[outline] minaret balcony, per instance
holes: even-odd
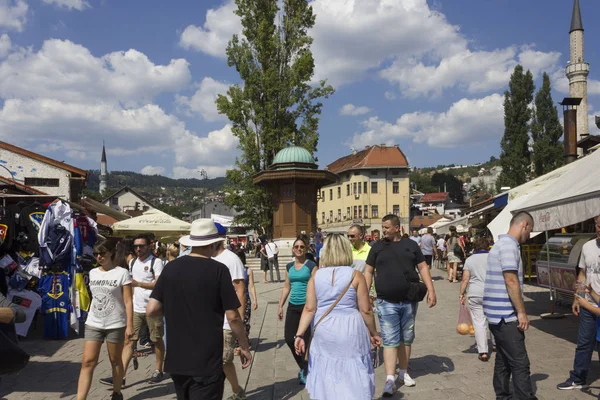
[[[577,63],[574,63],[568,64],[565,70],[567,76],[570,80],[573,77],[580,76],[587,77],[590,71],[590,67],[589,63],[585,62],[581,62]]]

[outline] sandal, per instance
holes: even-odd
[[[496,346],[492,346],[492,352],[496,352],[497,348],[496,350]]]
[[[485,362],[489,361],[489,358],[487,353],[480,353],[478,357],[480,361]]]

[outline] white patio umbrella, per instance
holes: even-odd
[[[178,238],[180,234],[187,234],[190,232],[191,224],[187,222],[177,219],[159,210],[154,209],[146,212],[140,216],[117,222],[113,226],[113,232],[118,236],[122,236],[135,235],[141,233],[153,233],[162,240],[169,238]]]

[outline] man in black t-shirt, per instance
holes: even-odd
[[[416,270],[417,267],[421,277],[428,290],[427,301],[430,308],[436,305],[436,296],[428,266],[418,244],[411,240],[401,240],[400,225],[399,218],[395,215],[389,214],[382,219],[382,227],[384,239],[373,244],[366,261],[365,275],[367,287],[371,286],[374,270],[376,270],[375,279],[375,286],[377,297],[377,310],[381,326],[384,351],[384,362],[386,373],[386,380],[383,397],[391,397],[397,389],[395,375],[397,359],[400,371],[398,378],[405,386],[414,386],[416,383],[407,373],[411,350],[411,346],[414,339],[414,326],[418,303],[407,298],[411,282],[419,282],[419,275]]]
[[[237,309],[240,305],[228,268],[220,262],[211,259],[216,253],[221,238],[213,221],[209,219],[199,219],[192,223],[191,234],[180,239],[181,244],[192,248],[191,253],[168,263],[162,272],[151,295],[147,308],[147,314],[151,316],[165,316],[168,329],[165,371],[169,372],[174,382],[178,399],[201,400],[221,400],[224,392],[223,349],[223,332],[224,314],[227,319],[234,335],[240,344],[241,350],[242,369],[250,365],[252,358],[242,319]]]

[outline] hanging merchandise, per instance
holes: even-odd
[[[5,207],[0,207],[0,253],[6,253],[10,251],[12,247],[13,242],[13,238],[15,234],[15,225],[14,223],[15,219],[11,212]]]
[[[62,271],[70,271],[71,264],[73,260],[74,251],[73,247],[74,233],[74,224],[71,207],[65,202],[59,201],[49,206],[41,222],[38,234],[38,238],[40,249],[40,263],[54,271],[58,269]]]
[[[21,236],[21,242],[22,246],[21,249],[32,253],[36,256],[39,256],[39,249],[38,234],[40,230],[40,227],[46,212],[46,208],[42,205],[36,202],[31,205],[27,205],[20,210],[19,217],[19,233]]]
[[[83,249],[80,255],[93,255],[93,248],[97,242],[98,234],[98,230],[96,221],[87,216],[80,216],[75,219],[80,231]]]
[[[8,300],[22,308],[26,316],[26,320],[21,323],[16,323],[15,327],[17,335],[25,337],[27,334],[33,320],[36,312],[42,304],[41,297],[35,292],[28,290],[23,290],[19,291],[14,289],[8,291]]]
[[[69,275],[65,272],[58,272],[56,273],[44,273],[40,281],[39,288],[42,298],[42,304],[41,311],[44,316],[44,337],[52,339],[63,339],[68,337],[68,332],[70,316],[69,317],[71,307],[69,295]]]

